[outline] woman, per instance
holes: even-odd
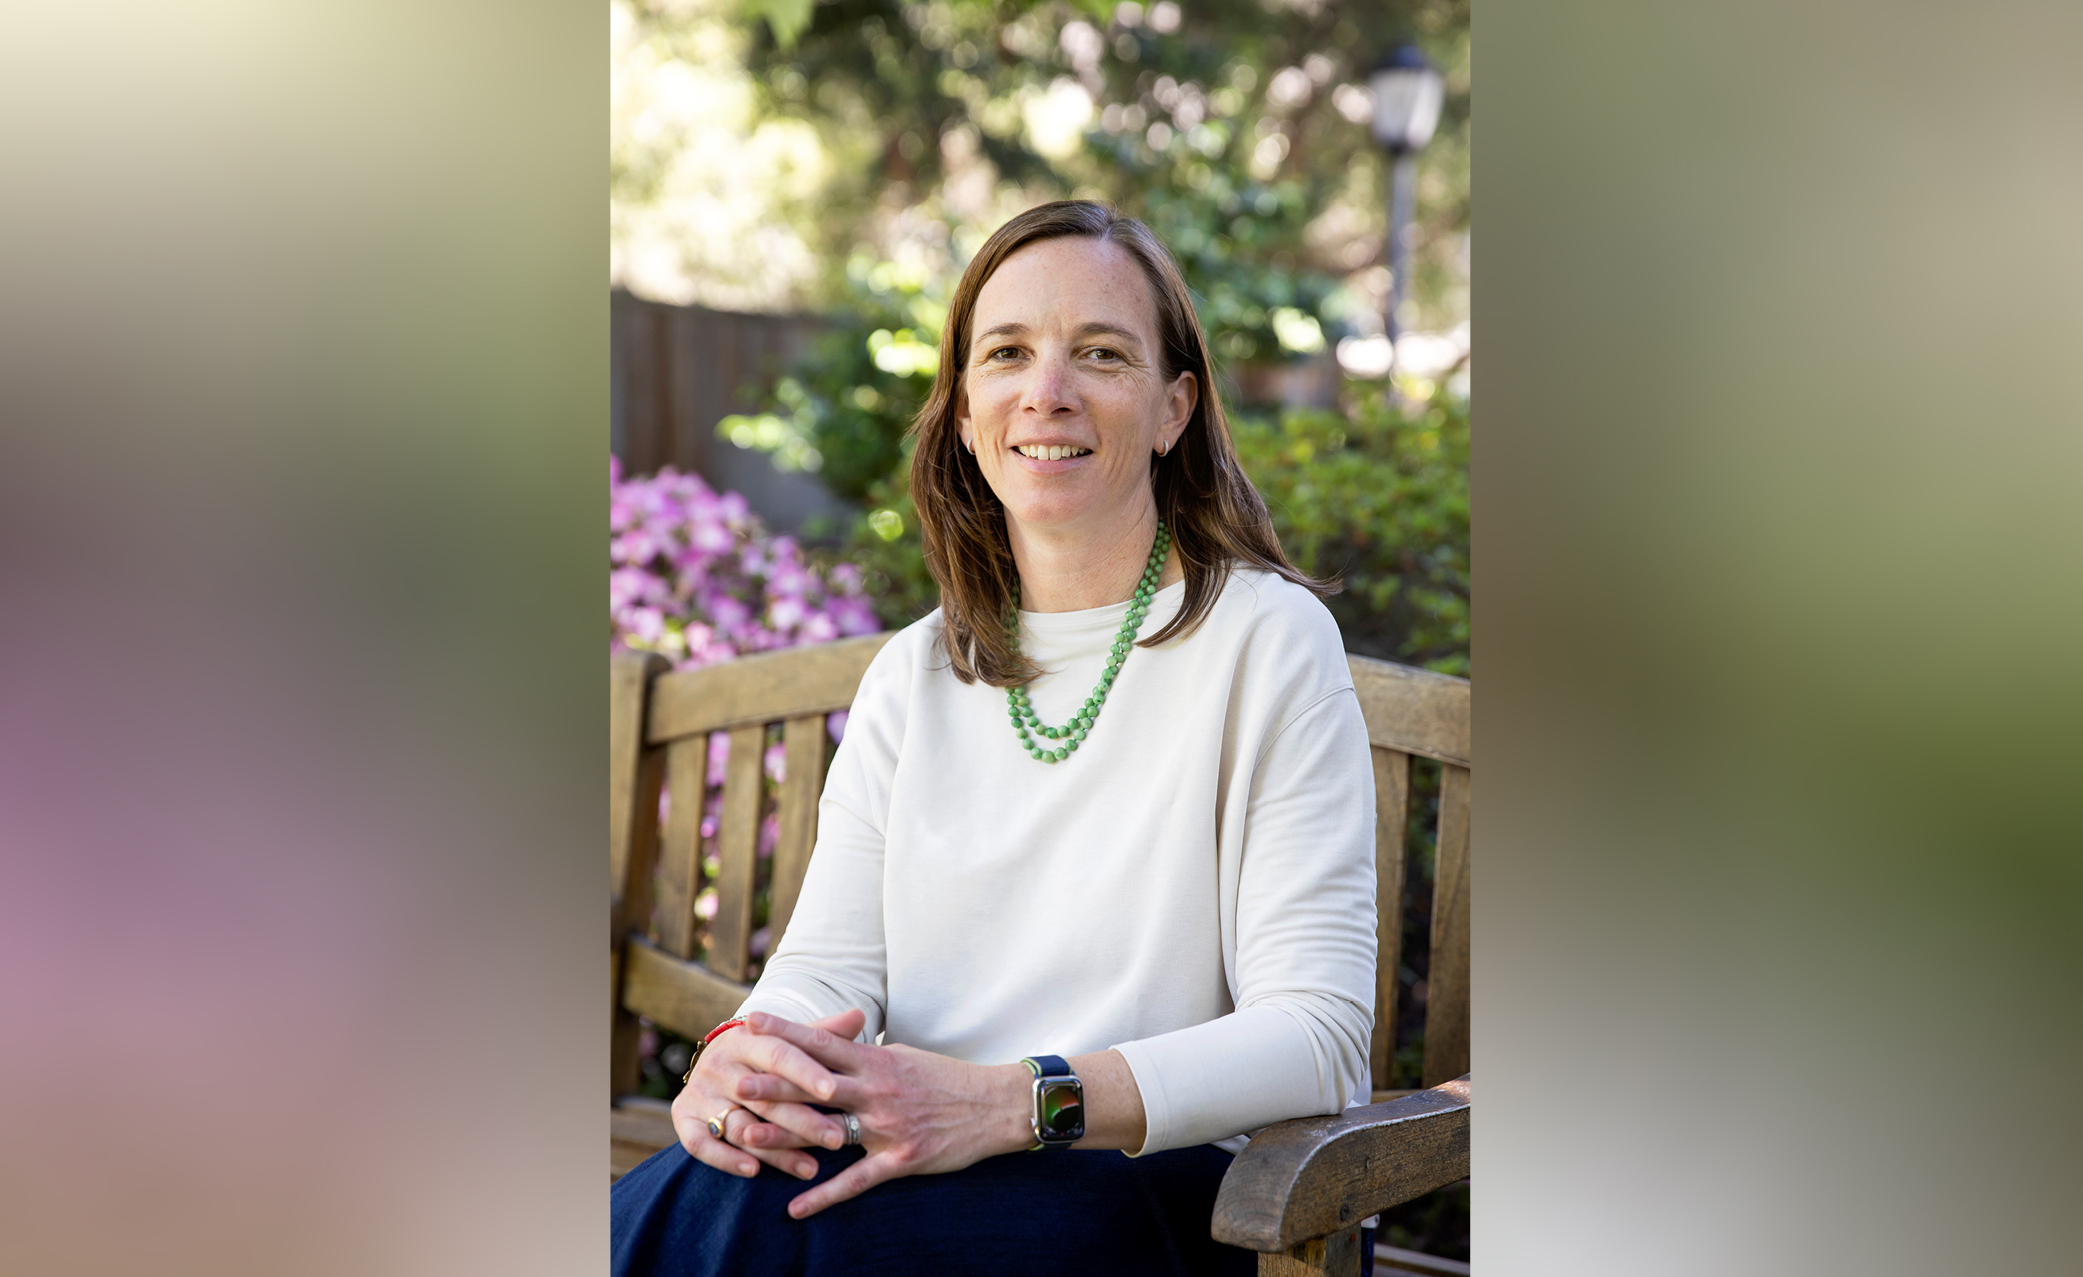
[[[1232,451],[1203,334],[1174,261],[1144,226],[1090,202],[1030,209],[993,234],[967,269],[950,309],[935,387],[917,422],[912,487],[943,608],[892,638],[865,675],[820,805],[819,839],[790,928],[739,1016],[703,1048],[672,1111],[682,1141],[621,1179],[612,1194],[617,1273],[946,1272],[1253,1272],[1254,1256],[1208,1238],[1211,1204],[1231,1154],[1256,1127],[1367,1101],[1375,934],[1372,786],[1365,729],[1322,587],[1289,566]]]

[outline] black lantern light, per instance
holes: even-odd
[[[1406,292],[1409,269],[1409,232],[1414,191],[1416,153],[1429,143],[1437,126],[1444,95],[1443,76],[1418,47],[1407,44],[1398,48],[1371,73],[1369,82],[1374,103],[1373,134],[1392,156],[1392,172],[1388,248],[1391,288],[1386,308],[1385,331],[1392,345],[1390,374],[1393,393],[1394,345],[1400,335],[1396,313]]]
[[[1375,139],[1399,157],[1419,150],[1429,142],[1436,128],[1445,90],[1442,76],[1420,49],[1412,45],[1401,46],[1371,73],[1369,84],[1374,101],[1373,130]]]

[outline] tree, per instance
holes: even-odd
[[[1366,71],[1396,43],[1415,38],[1446,70],[1449,96],[1420,181],[1410,328],[1446,329],[1466,317],[1465,239],[1468,223],[1468,52],[1466,0],[1385,0],[1347,5],[1305,0],[1207,0],[1183,11],[1177,4],[862,0],[767,0],[724,15],[722,0],[624,0],[625,60],[657,71],[743,61],[756,103],[718,91],[745,175],[775,188],[764,222],[773,254],[790,257],[799,241],[822,263],[774,299],[827,309],[852,305],[858,255],[951,276],[999,221],[1041,200],[1076,195],[1103,197],[1151,223],[1177,251],[1204,300],[1204,316],[1226,359],[1282,358],[1375,323],[1385,293],[1383,159],[1367,132]],[[615,175],[617,207],[626,211],[659,199],[672,147],[689,148],[696,123],[685,115],[622,130],[654,137],[649,146],[624,145]],[[816,159],[799,153],[803,129],[820,139]]]

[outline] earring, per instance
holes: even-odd
[[[1158,452],[1160,457],[1167,456],[1169,444],[1160,438]]]

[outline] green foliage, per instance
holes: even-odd
[[[1076,195],[1107,199],[1148,222],[1171,245],[1203,296],[1202,316],[1225,359],[1283,359],[1312,352],[1307,326],[1275,327],[1274,312],[1292,308],[1316,326],[1316,341],[1334,341],[1378,300],[1355,292],[1347,276],[1381,259],[1383,158],[1369,134],[1360,90],[1371,66],[1397,44],[1415,38],[1448,71],[1448,99],[1419,193],[1416,298],[1437,329],[1462,315],[1455,261],[1467,222],[1467,0],[1367,0],[1355,4],[1266,6],[1258,0],[1205,0],[1190,6],[1019,0],[830,0],[813,8],[809,26],[792,45],[756,32],[750,64],[765,88],[770,113],[812,122],[853,165],[834,182],[820,231],[830,261],[845,261],[871,242],[884,251],[923,226],[951,243],[941,267],[951,272],[1006,214],[1044,199]]]
[[[1241,462],[1267,500],[1283,547],[1303,571],[1341,578],[1345,591],[1328,601],[1350,650],[1465,676],[1469,671],[1469,403],[1443,394],[1409,411],[1395,407],[1380,384],[1350,383],[1348,411],[1288,411],[1276,419],[1241,415],[1232,424]]]
[[[856,521],[840,554],[862,570],[867,594],[885,626],[894,629],[910,623],[939,606],[938,588],[925,566],[916,510],[909,493],[908,446],[905,450],[905,464],[871,486],[867,494],[867,513]]]
[[[745,0],[742,13],[747,20],[765,19],[776,48],[785,51],[791,49],[811,18],[815,0]]]
[[[932,284],[947,284],[860,256],[851,263],[849,304],[795,372],[778,383],[769,412],[779,433],[749,441],[775,454],[780,464],[815,470],[828,489],[850,501],[865,502],[877,483],[888,480],[904,461],[902,438],[930,390],[936,366],[934,351],[947,306]],[[718,431],[726,436],[759,418],[725,418]]]

